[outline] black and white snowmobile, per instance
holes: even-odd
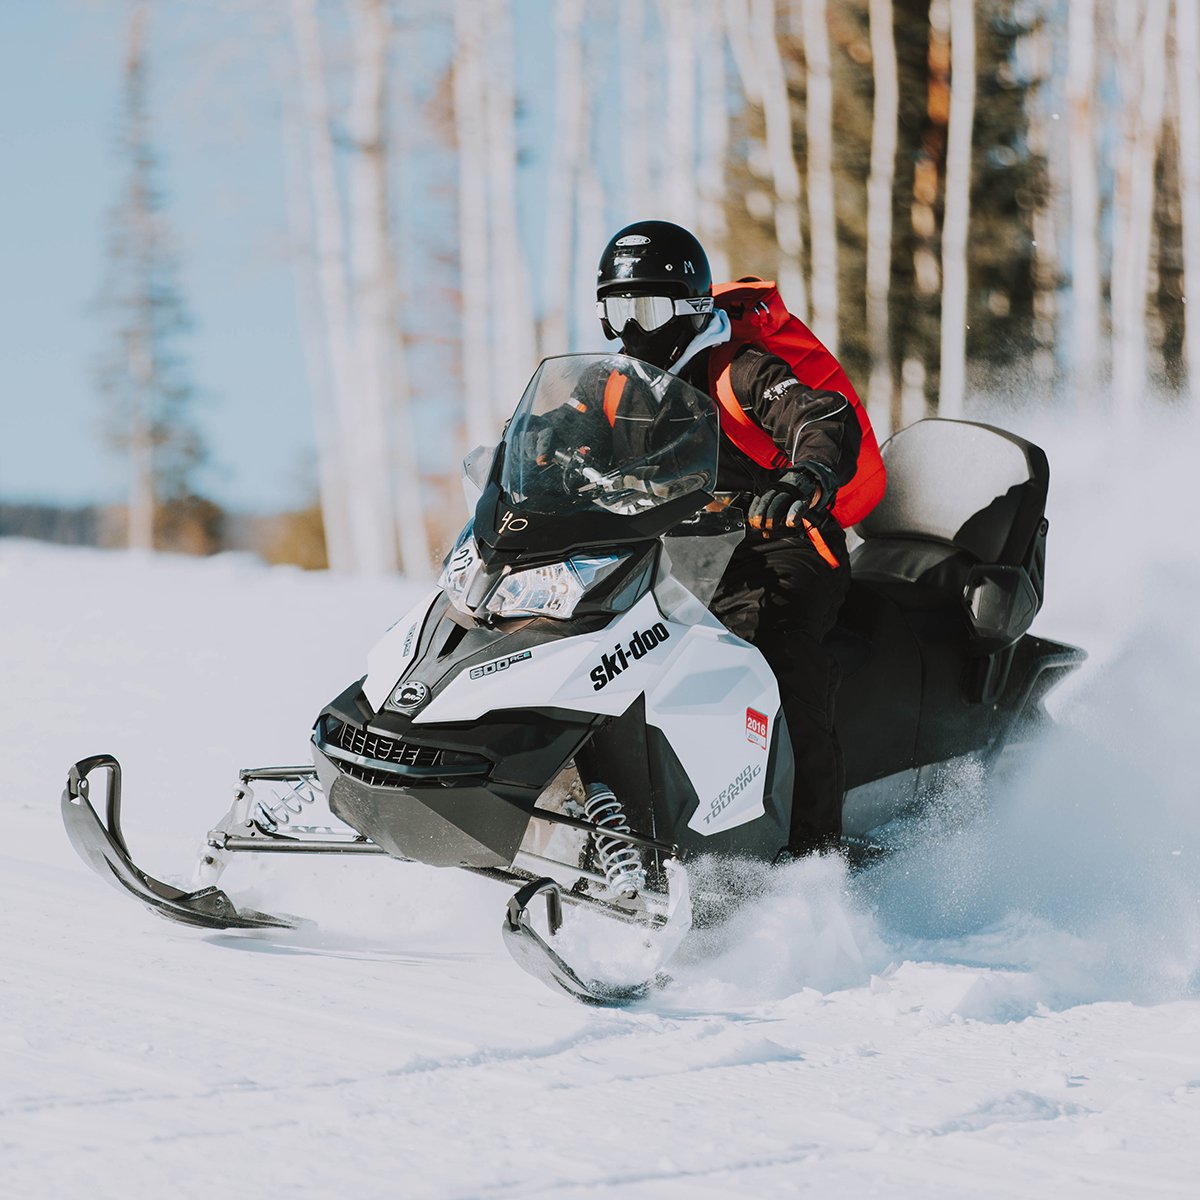
[[[713,495],[719,444],[718,414],[709,397],[643,363],[612,355],[560,357],[540,364],[498,446],[474,452],[464,466],[474,513],[445,562],[437,588],[389,630],[368,656],[367,673],[321,710],[312,734],[312,765],[242,771],[231,810],[208,836],[195,891],[185,891],[147,875],[130,860],[121,828],[121,772],[116,759],[103,754],[74,764],[63,798],[63,817],[76,850],[102,875],[166,917],[200,927],[249,929],[290,925],[282,918],[238,908],[215,883],[232,856],[247,853],[375,854],[470,870],[517,886],[503,918],[504,940],[521,966],[583,1000],[613,1003],[643,994],[692,924],[689,861],[705,855],[771,862],[788,840],[793,766],[776,680],[759,651],[727,630],[705,607],[744,531],[742,514]],[[1027,633],[1043,599],[1048,463],[1041,450],[1011,433],[967,422],[926,419],[887,441],[888,496],[857,530],[852,589],[834,637],[844,676],[837,708],[848,779],[844,826],[849,846],[865,845],[917,802],[932,774],[965,756],[989,764],[1037,725],[1046,691],[1084,658],[1081,651]],[[569,961],[563,905],[581,906],[635,926],[652,962],[636,979],[613,979]],[[601,445],[554,444],[554,415],[615,370],[638,391]],[[89,774],[108,769],[104,821],[89,802]]]

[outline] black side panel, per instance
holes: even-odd
[[[792,764],[790,746],[782,713],[777,713],[774,722],[775,731],[767,764],[767,776],[764,789],[765,815],[728,831],[707,835],[687,827],[699,804],[699,797],[666,737],[657,728],[646,726],[646,740],[659,836],[678,845],[688,854],[714,854],[771,859],[787,843],[790,821]]]
[[[605,722],[574,757],[582,783],[602,782],[608,785],[621,802],[631,828],[668,841],[673,840],[673,834],[658,828],[660,798],[652,781],[646,742],[645,709],[644,697],[640,697],[622,716]]]
[[[836,727],[845,758],[847,787],[853,787],[915,765],[918,723],[921,711],[922,663],[918,642],[901,609],[882,589],[854,580],[828,644],[843,670],[837,701]]]

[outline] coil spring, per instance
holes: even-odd
[[[255,800],[259,819],[268,832],[272,832],[280,826],[289,824],[292,817],[300,815],[306,806],[314,804],[316,800],[315,786],[307,779],[299,779],[289,784],[286,794],[281,795],[277,793],[269,800]]]
[[[593,834],[600,866],[604,873],[609,889],[616,894],[631,895],[645,888],[645,872],[639,851],[635,846],[597,831]],[[617,833],[626,833],[630,831],[622,806],[611,789],[602,783],[587,784],[584,808],[586,818],[601,829]]]

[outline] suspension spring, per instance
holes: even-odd
[[[299,778],[288,782],[286,791],[281,794],[277,792],[269,800],[255,800],[259,821],[268,832],[273,832],[281,826],[288,825],[293,817],[300,815],[306,807],[316,803],[316,791],[313,783],[308,778]],[[275,781],[277,786],[282,781]]]
[[[587,784],[584,807],[585,817],[599,828],[594,837],[599,862],[611,893],[630,896],[645,888],[645,871],[639,850],[628,842],[604,835],[602,829],[615,833],[629,833],[630,829],[621,804],[611,789],[604,784],[599,782]]]

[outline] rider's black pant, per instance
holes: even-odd
[[[734,553],[709,606],[731,631],[758,647],[776,675],[795,757],[795,783],[788,850],[795,855],[836,847],[841,833],[841,814],[845,786],[842,753],[834,728],[835,698],[840,676],[837,662],[824,644],[849,588],[850,572],[843,530],[829,517],[817,526],[827,552],[839,562],[834,568],[802,532],[772,539],[744,541]]]

